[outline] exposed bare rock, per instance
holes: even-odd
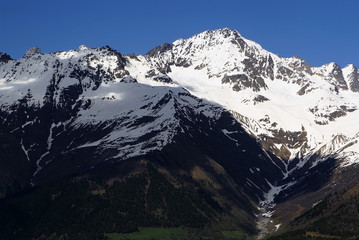
[[[348,84],[351,91],[355,92],[359,92],[359,69],[357,68],[352,64],[349,65],[343,69],[344,78],[345,78]]]
[[[5,53],[1,53],[0,51],[0,64],[2,62],[6,63],[11,60],[13,59],[10,57],[11,56]]]
[[[36,47],[34,47],[30,48],[26,53],[25,56],[29,56],[37,54],[40,54],[41,52],[40,48]]]

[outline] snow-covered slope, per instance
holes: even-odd
[[[170,142],[179,127],[179,121],[176,117],[176,106],[187,107],[214,118],[221,113],[220,109],[211,105],[203,104],[201,100],[189,95],[187,91],[177,86],[160,86],[152,87],[151,85],[138,83],[124,68],[126,60],[122,55],[109,48],[91,49],[81,46],[78,50],[44,55],[39,53],[24,57],[18,61],[12,61],[2,67],[0,82],[1,119],[4,125],[10,126],[15,123],[9,121],[14,112],[19,117],[19,105],[31,108],[24,112],[25,122],[18,128],[12,129],[12,132],[24,132],[28,126],[36,124],[39,119],[34,118],[36,112],[48,106],[48,123],[50,127],[46,144],[46,149],[37,161],[39,170],[42,162],[51,149],[54,137],[61,134],[65,129],[74,128],[85,128],[89,125],[97,125],[102,124],[102,130],[111,127],[111,132],[102,136],[85,142],[77,141],[67,143],[65,153],[81,148],[94,147],[101,149],[121,149],[120,153],[110,158],[128,159],[161,148]],[[31,160],[38,157],[32,155],[32,146],[24,141],[22,147],[28,159]],[[140,137],[148,139],[144,142],[137,141]]]
[[[264,147],[286,160],[291,160],[297,158],[304,160],[316,153],[323,158],[334,155],[343,159],[342,165],[352,164],[358,161],[357,156],[359,149],[358,141],[359,126],[356,121],[359,117],[358,106],[359,102],[358,85],[358,69],[351,64],[342,70],[337,64],[332,63],[319,67],[309,67],[305,61],[297,57],[287,58],[282,58],[265,50],[259,45],[242,37],[238,32],[228,29],[221,29],[213,31],[207,31],[185,40],[181,39],[150,51],[141,62],[149,61],[151,67],[159,69],[170,77],[174,83],[187,89],[196,96],[218,103],[236,114],[239,121],[246,125],[248,131],[261,140]]]

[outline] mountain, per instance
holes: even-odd
[[[260,231],[258,236],[264,236],[270,228],[285,231],[293,219],[339,189],[352,189],[359,180],[350,169],[357,165],[359,129],[357,124],[359,95],[359,71],[353,64],[343,68],[334,63],[312,68],[300,57],[284,58],[265,50],[258,44],[243,37],[236,31],[225,28],[201,33],[188,39],[182,39],[156,47],[144,55],[124,55],[109,47],[89,48],[83,45],[76,50],[42,54],[39,48],[31,48],[20,60],[14,60],[7,54],[0,54],[0,180],[0,193],[3,199],[0,203],[3,220],[5,239],[27,238],[86,239],[90,236],[104,237],[105,233],[130,232],[144,226],[185,227],[220,229],[217,237],[225,238],[224,228],[238,228],[247,235],[256,235],[256,224]],[[60,215],[73,210],[66,226],[57,227],[56,222],[61,221]],[[93,232],[93,224],[106,216],[115,224],[105,223]],[[77,221],[76,215],[85,218],[86,232]],[[136,208],[127,207],[131,198],[136,200]],[[189,209],[181,214],[173,209],[184,208]],[[91,211],[107,204],[113,207]],[[289,206],[298,206],[289,211],[283,211]],[[121,204],[113,204],[119,198],[124,200]],[[28,220],[18,221],[24,215],[28,216]],[[183,206],[173,199],[182,199]],[[30,219],[38,219],[36,226]],[[58,206],[55,210],[51,204]],[[46,212],[55,213],[50,216]]]
[[[252,142],[252,144],[242,143],[249,146],[234,150],[249,158],[255,153],[245,151],[257,142],[249,137],[231,115],[231,114],[216,104],[197,98],[181,87],[154,82],[153,86],[139,82],[131,76],[126,66],[130,64],[130,59],[109,48],[89,49],[82,46],[79,50],[45,55],[38,54],[28,55],[18,61],[5,65],[4,80],[2,90],[7,92],[1,95],[2,101],[1,117],[3,129],[2,137],[9,140],[9,134],[15,138],[5,154],[18,154],[16,170],[21,174],[27,173],[27,183],[33,185],[38,183],[95,167],[99,163],[110,161],[121,161],[148,154],[154,151],[161,151],[165,146],[175,143],[175,138],[183,134],[193,142],[199,141],[196,135],[207,135],[215,133],[222,135],[216,138],[224,138],[231,142],[234,135],[236,139],[246,138],[244,142]],[[272,161],[260,147],[256,144],[261,157],[256,156],[259,160]],[[274,168],[281,170],[273,162]],[[81,160],[86,155],[87,161]],[[231,144],[236,147],[240,144]]]
[[[179,85],[183,86],[196,96],[218,103],[231,112],[250,134],[260,140],[264,149],[271,152],[282,159],[286,166],[286,179],[290,175],[304,167],[312,169],[320,162],[335,156],[341,166],[347,166],[357,162],[359,128],[355,121],[359,117],[357,109],[358,96],[354,81],[358,81],[357,69],[352,64],[342,69],[337,64],[332,63],[319,67],[311,67],[303,60],[298,57],[282,58],[265,50],[259,45],[242,37],[238,32],[228,29],[222,29],[214,31],[207,31],[185,40],[177,40],[171,45],[167,45],[154,49],[145,56],[152,64],[172,78]]]
[[[341,153],[347,162],[342,164],[350,164],[350,152],[357,151],[357,147],[347,150],[341,149],[342,144],[354,142],[357,137],[358,129],[355,123],[358,98],[356,83],[358,79],[357,70],[352,64],[342,70],[337,64],[332,63],[319,67],[311,67],[303,60],[298,57],[282,58],[263,49],[257,44],[242,37],[238,32],[227,29],[222,29],[215,31],[208,31],[185,40],[177,40],[171,45],[150,51],[147,56],[153,65],[160,69],[164,69],[178,84],[185,87],[193,94],[220,104],[226,108],[241,115],[239,121],[247,127],[249,132],[269,145],[266,149],[283,155],[282,159],[290,160],[297,157],[304,158],[318,152],[327,156],[332,155],[336,151]],[[268,141],[268,137],[282,135],[279,131],[291,132],[296,140],[278,139],[276,145],[272,144],[272,140]],[[193,77],[201,80],[193,81]],[[300,136],[305,132],[306,136]]]
[[[20,238],[24,239],[41,237],[41,233],[50,238],[56,233],[59,237],[85,239],[94,234],[99,237],[105,232],[129,232],[146,225],[202,227],[219,218],[235,221],[249,232],[254,233],[255,204],[270,187],[269,181],[275,181],[273,172],[281,176],[280,161],[262,150],[260,144],[247,133],[228,111],[216,104],[197,98],[181,87],[151,80],[152,84],[137,81],[127,69],[131,59],[108,47],[92,49],[81,46],[78,50],[51,54],[42,54],[37,50],[28,52],[22,59],[10,61],[2,65],[3,71],[1,114],[2,169],[1,176],[2,194],[5,198],[1,204],[2,224],[8,230],[3,234],[4,239]],[[121,199],[136,198],[141,208],[129,209],[128,204],[118,206],[125,215],[134,215],[138,209],[139,218],[129,219],[117,214],[111,218],[117,225],[110,223],[103,225],[100,230],[92,231],[93,217],[101,218],[113,214],[113,208],[100,210],[94,215],[79,225],[76,216],[86,216],[88,209],[113,203],[120,193]],[[68,226],[58,227],[59,217],[74,204],[80,206],[67,221]],[[188,211],[184,215],[177,212],[180,207],[174,199],[182,199]],[[251,171],[261,170],[268,180],[254,175]],[[167,194],[163,195],[164,207],[156,196],[164,190]],[[122,194],[130,187],[139,189],[137,193]],[[156,192],[152,198],[147,197],[149,190]],[[58,207],[54,208],[42,208],[53,204]],[[54,214],[42,216],[43,211]],[[144,223],[141,214],[149,219]],[[124,186],[113,185],[114,180]],[[139,175],[140,180],[134,179],[133,175]],[[71,225],[71,233],[65,231]],[[159,74],[163,80],[169,78]],[[142,206],[141,201],[149,202]],[[87,226],[84,233],[83,223]],[[23,195],[14,195],[26,191]],[[193,202],[194,208],[188,207]],[[16,204],[21,204],[20,211]]]

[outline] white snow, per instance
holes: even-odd
[[[51,123],[53,124],[51,125],[49,134],[47,142],[47,150],[50,150],[51,148],[54,137],[53,134],[53,130],[56,126],[57,127],[61,125],[61,122],[60,122],[56,124],[55,123]]]
[[[21,146],[21,147],[24,152],[26,156],[28,161],[30,162],[30,159],[28,153],[28,149],[27,151],[23,144],[23,140],[22,138],[20,142]]]
[[[40,156],[40,157],[36,162],[37,169],[36,170],[33,175],[34,177],[42,168],[42,166],[40,165],[43,158],[49,154],[49,151],[46,152]]]
[[[235,139],[229,136],[230,134],[235,133],[239,133],[237,131],[233,131],[231,132],[225,129],[222,129],[222,132],[231,140],[237,143],[238,141]]]
[[[275,186],[273,185],[266,179],[267,184],[271,187],[270,188],[268,192],[264,194],[264,200],[260,201],[259,206],[268,206],[272,207],[274,206],[275,198],[280,192],[292,186],[296,183],[295,181],[279,186]]]
[[[282,224],[276,224],[275,227],[276,228],[275,231],[278,231],[281,225]]]

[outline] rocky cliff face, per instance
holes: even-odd
[[[6,63],[11,60],[13,59],[7,54],[5,53],[0,53],[0,63]]]
[[[359,70],[353,65],[351,64],[349,65],[343,69],[344,78],[347,79],[348,84],[351,91],[355,92],[359,92]]]
[[[41,53],[41,49],[37,47],[33,47],[31,48],[26,52],[24,56],[29,56],[37,54],[40,54]]]

